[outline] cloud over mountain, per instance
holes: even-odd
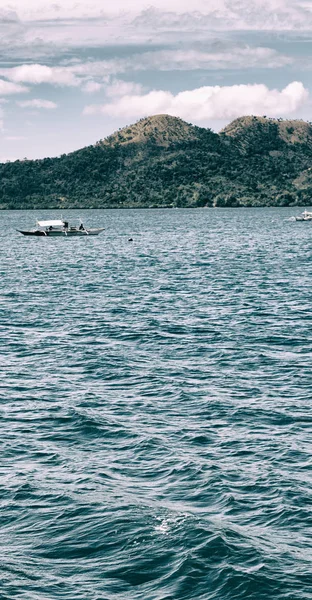
[[[156,90],[141,95],[129,94],[102,105],[90,105],[84,108],[84,115],[101,114],[116,117],[134,118],[156,113],[165,113],[198,123],[207,121],[211,119],[231,119],[241,115],[248,114],[260,115],[267,114],[271,116],[286,115],[292,113],[307,101],[308,93],[301,82],[294,81],[281,90],[271,89],[262,84],[248,85],[218,86],[207,86],[179,93],[175,95],[168,91]]]
[[[91,141],[98,129],[97,120],[81,118],[82,113],[104,115],[101,120],[102,134],[109,134],[113,127],[123,126],[130,119],[154,113],[165,112],[217,129],[228,120],[247,113],[273,115],[277,116],[290,114],[309,119],[308,92],[311,88],[309,73],[312,68],[312,51],[306,42],[312,27],[311,0],[193,0],[191,4],[186,0],[115,0],[113,4],[99,0],[22,0],[0,0],[0,99],[28,92],[27,104],[17,97],[5,111],[5,124],[8,135],[17,136],[22,126],[25,142],[18,145],[21,156],[56,154],[72,150]],[[51,98],[58,107],[52,119],[44,118],[53,105],[38,105],[42,98]],[[44,109],[36,113],[31,126],[24,117],[26,108]],[[29,128],[33,129],[32,148],[28,147]],[[56,122],[60,134],[54,136]]]

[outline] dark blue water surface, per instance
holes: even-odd
[[[311,359],[312,343],[312,224],[290,221],[293,209],[200,209],[196,210],[66,211],[69,220],[81,214],[86,224],[107,228],[99,237],[74,239],[24,238],[14,230],[33,225],[35,218],[58,218],[58,211],[1,212],[1,309],[0,336],[1,346],[0,595],[2,599],[43,600],[61,599],[80,600],[270,600],[306,600],[312,598],[312,483],[311,479],[312,381]]]

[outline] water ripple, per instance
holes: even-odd
[[[99,238],[70,240],[21,238],[13,230],[27,226],[38,216],[31,211],[3,212],[0,302],[1,386],[0,538],[2,550],[0,564],[1,598],[29,600],[236,600],[312,600],[311,415],[311,229],[288,219],[291,209],[219,210],[85,211],[86,222],[107,227]]]

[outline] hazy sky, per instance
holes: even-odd
[[[189,122],[218,130],[237,116],[250,114],[312,119],[312,82],[312,0],[157,0],[149,2],[142,0],[91,0],[85,3],[78,0],[47,1],[43,0],[0,0],[0,161],[59,155],[95,142],[118,129],[148,115],[163,113],[179,116]]]

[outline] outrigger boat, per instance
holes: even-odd
[[[61,220],[55,220],[37,221],[34,229],[26,231],[24,230],[17,230],[22,234],[28,236],[42,236],[46,237],[63,236],[61,237],[70,236],[82,236],[97,235],[102,232],[105,228],[95,228],[91,229],[85,228],[82,222],[76,226],[70,226],[67,220],[59,219]]]
[[[306,210],[300,215],[295,217],[295,220],[298,221],[311,221],[312,219],[312,213]]]

